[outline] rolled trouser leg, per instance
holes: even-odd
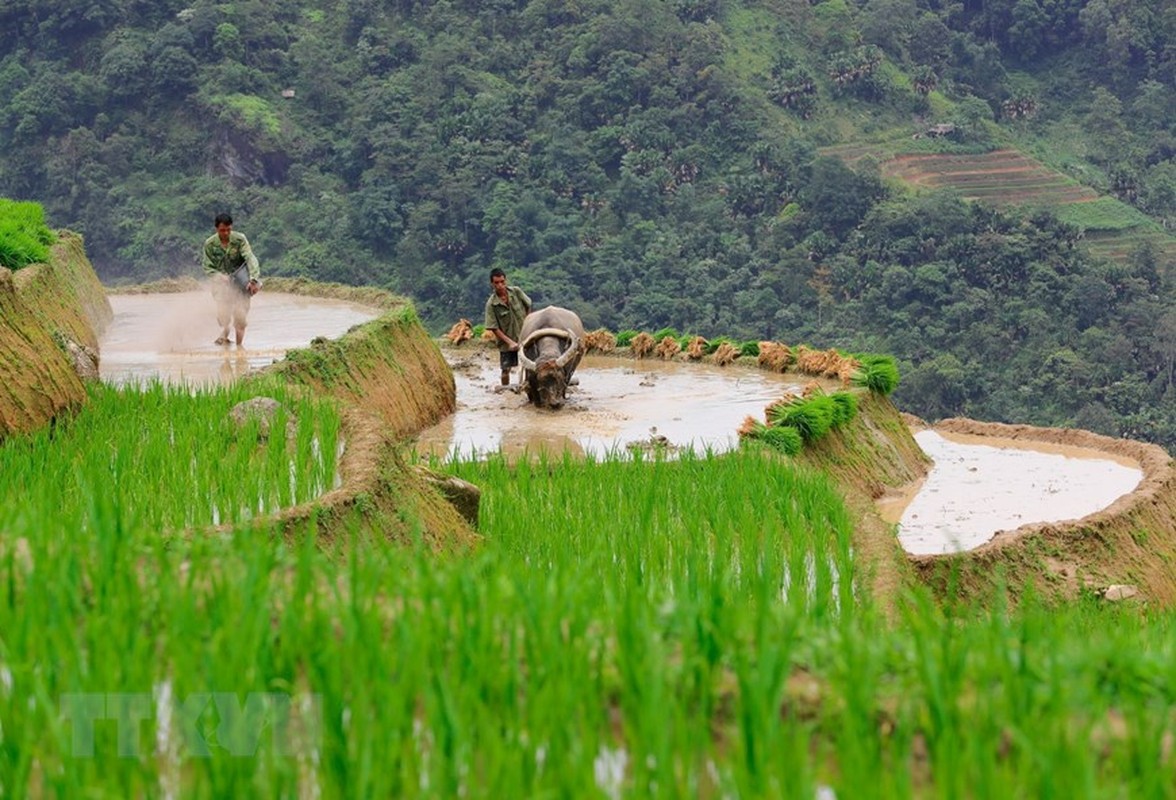
[[[232,297],[223,290],[227,287],[214,283],[211,289],[216,308],[216,319],[220,329],[220,335],[215,344],[227,344],[227,338],[232,320]]]
[[[236,299],[232,311],[233,324],[236,332],[236,342],[239,346],[242,343],[247,322],[247,317],[250,306],[250,299],[248,295],[239,295]]]

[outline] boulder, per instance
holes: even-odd
[[[257,419],[259,426],[259,441],[267,441],[271,434],[271,429],[278,412],[283,408],[278,401],[270,397],[258,396],[237,404],[230,410],[229,417],[241,429],[253,419]],[[289,413],[286,424],[286,438],[295,438],[297,430],[296,420],[293,415]]]
[[[76,342],[68,338],[64,338],[64,346],[75,371],[82,380],[92,380],[96,381],[100,379],[99,366],[99,355],[96,350],[86,345]]]
[[[1120,601],[1134,598],[1139,595],[1139,591],[1137,587],[1133,585],[1127,585],[1115,584],[1107,587],[1102,593],[1103,600],[1112,601]]]
[[[454,506],[471,527],[477,528],[481,493],[480,487],[457,477],[439,474],[427,469],[422,468],[421,473],[429,484],[439,492],[448,502]]]

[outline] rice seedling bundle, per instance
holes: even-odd
[[[789,456],[797,455],[803,447],[804,439],[799,429],[792,426],[765,426],[760,438],[773,448]]]
[[[887,396],[897,387],[899,380],[899,371],[893,356],[872,354],[859,354],[855,357],[861,364],[860,368],[852,375],[852,383]]]
[[[739,351],[729,342],[722,342],[714,352],[713,357],[713,362],[719,366],[725,366],[734,362],[740,355]]]
[[[835,377],[848,369],[845,365],[846,359],[834,349],[822,351],[814,350],[803,345],[799,345],[796,350],[796,364],[798,371],[808,374],[829,377]]]
[[[618,346],[618,338],[604,328],[600,328],[585,334],[584,341],[587,352],[595,352],[608,353],[613,351]]]
[[[833,392],[830,396],[836,406],[832,423],[832,428],[839,428],[849,423],[858,415],[858,397],[852,393],[847,391]]]
[[[770,406],[767,412],[769,424],[775,426],[787,426],[795,428],[806,442],[814,441],[824,435],[832,428],[834,419],[837,413],[837,405],[829,396],[822,394],[815,394],[806,398],[786,398]]]
[[[639,334],[639,332],[634,330],[624,330],[616,333],[616,346],[621,348],[630,347],[631,343]]]
[[[794,360],[792,351],[788,346],[777,342],[763,341],[758,343],[758,363],[761,368],[765,368],[775,372],[783,373]]]
[[[445,336],[452,344],[459,345],[473,337],[473,329],[470,320],[462,318],[452,326]]]
[[[664,360],[672,360],[681,350],[681,346],[676,338],[670,336],[666,336],[659,341],[655,351],[658,356]]]
[[[648,356],[655,350],[657,343],[653,336],[646,332],[642,332],[635,335],[631,340],[629,346],[630,350],[636,358],[642,358]]]

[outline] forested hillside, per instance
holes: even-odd
[[[913,413],[1080,427],[1176,446],[1176,307],[1169,242],[1176,209],[1176,11],[1168,0],[866,0],[761,0],[555,0],[174,2],[170,0],[9,0],[0,7],[0,195],[44,204],[50,224],[83,232],[94,267],[111,284],[197,272],[197,252],[216,212],[227,209],[252,241],[266,273],[381,286],[413,297],[433,329],[481,313],[490,267],[501,266],[537,300],[577,308],[589,327],[684,331],[894,353],[904,368],[896,402]],[[1047,208],[998,207],[889,179],[876,158],[841,158],[838,147],[900,141],[907,152],[977,154],[1000,148],[1021,149],[1142,220],[1153,237],[1115,261],[1090,252],[1084,225],[1061,221]]]

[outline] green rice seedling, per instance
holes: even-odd
[[[740,354],[745,357],[758,357],[760,350],[758,341],[746,341],[739,345]]]
[[[397,546],[359,527],[327,542],[311,523],[292,540],[244,527],[225,535],[168,536],[159,528],[215,498],[229,508],[325,485],[325,472],[290,480],[288,462],[298,446],[327,456],[331,408],[267,388],[299,428],[292,443],[251,421],[243,429],[219,424],[242,390],[181,395],[151,386],[141,393],[98,392],[89,409],[42,435],[6,440],[0,455],[0,784],[56,795],[409,797],[720,796],[883,796],[1170,796],[1176,613],[1160,608],[1111,606],[1093,598],[1048,605],[1027,594],[1018,605],[945,603],[917,586],[903,594],[895,621],[879,613],[854,548],[854,521],[830,478],[751,447],[728,453],[622,458],[451,459],[443,469],[482,487],[481,542],[472,551],[440,552],[423,540]],[[87,695],[139,719],[122,734],[114,718],[95,722],[92,756],[78,754],[69,698]],[[286,483],[247,482],[240,469],[269,474],[273,461]],[[135,449],[145,427],[158,432],[168,447]],[[136,470],[144,458],[177,489]],[[287,702],[285,717],[262,704],[265,695]],[[213,491],[221,483],[249,483],[243,493]],[[123,695],[148,705],[119,706]]]
[[[0,197],[0,265],[15,270],[30,264],[44,262],[48,256],[49,246],[56,240],[56,234],[45,224],[43,207],[38,203],[17,201]]]
[[[775,425],[765,427],[759,438],[768,445],[786,455],[793,456],[799,454],[803,447],[804,440],[802,434],[797,428],[790,425],[783,426]]]
[[[634,330],[624,330],[616,333],[616,348],[625,348],[629,346],[633,339],[641,332]]]
[[[856,354],[852,356],[861,363],[861,368],[852,375],[851,380],[854,384],[885,395],[892,393],[899,383],[899,372],[896,361],[892,356],[873,354]]]
[[[839,391],[828,395],[835,403],[834,416],[832,422],[832,428],[839,428],[849,423],[857,416],[858,408],[858,399],[855,394],[845,391]]]
[[[838,407],[829,395],[817,394],[806,398],[796,398],[776,403],[769,407],[767,414],[770,426],[784,426],[795,428],[805,442],[812,442],[824,435],[831,429]]]
[[[708,355],[713,355],[716,350],[724,343],[730,343],[734,345],[738,344],[726,336],[720,336],[715,338],[707,340],[705,347],[705,353]]]
[[[85,529],[89,498],[101,494],[111,502],[122,526],[146,525],[161,531],[250,519],[317,496],[334,485],[338,448],[339,415],[330,404],[287,396],[277,385],[264,390],[276,394],[282,407],[265,436],[258,419],[249,419],[239,428],[228,416],[233,405],[248,398],[243,388],[192,391],[156,383],[140,387],[118,388],[101,385],[91,387],[89,405],[75,417],[30,436],[9,438],[0,449],[0,527],[19,513],[29,519],[55,519],[66,528]],[[285,436],[286,420],[297,419],[296,449]],[[64,451],[72,453],[68,460],[56,455]]]
[[[665,327],[654,332],[652,335],[655,341],[660,342],[667,337],[676,340],[682,339],[682,335],[674,327]]]

